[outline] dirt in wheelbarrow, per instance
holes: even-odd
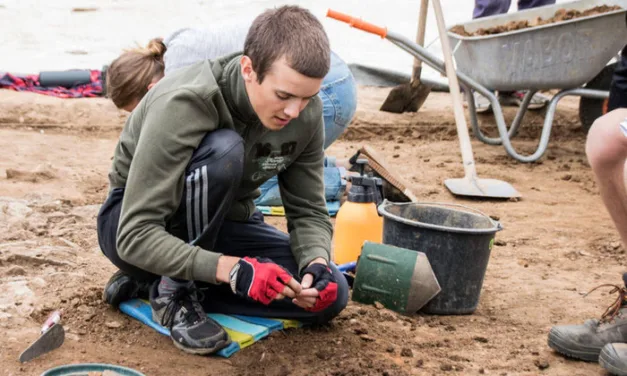
[[[540,17],[530,20],[512,21],[508,23],[488,28],[481,28],[473,32],[468,32],[463,25],[457,25],[450,29],[451,31],[462,36],[481,36],[498,34],[523,29],[530,28],[543,25],[562,22],[573,19],[595,15],[609,12],[621,9],[619,6],[600,5],[583,11],[562,8],[556,11],[554,16],[547,19],[543,19]]]
[[[136,369],[147,375],[336,375],[603,375],[598,365],[568,360],[552,352],[546,345],[548,329],[557,323],[575,323],[600,315],[613,298],[602,291],[583,299],[582,294],[601,283],[620,283],[627,257],[601,201],[584,152],[585,138],[577,117],[577,101],[565,98],[558,108],[548,150],[538,163],[520,164],[507,155],[502,146],[488,146],[472,140],[479,177],[508,181],[524,195],[521,201],[469,200],[452,196],[443,185],[443,179],[464,176],[449,95],[432,92],[419,114],[392,114],[377,111],[389,90],[360,86],[358,112],[344,137],[332,145],[326,153],[340,158],[349,157],[363,144],[370,144],[394,166],[421,201],[458,203],[476,208],[499,220],[505,229],[497,234],[476,313],[465,316],[400,315],[383,308],[352,303],[328,327],[290,330],[274,334],[227,359],[187,355],[176,349],[169,339],[132,320],[101,302],[102,287],[115,269],[102,255],[97,244],[95,217],[107,192],[107,174],[117,139],[126,115],[102,98],[69,100],[0,90],[0,318],[0,375],[37,375],[58,365],[82,362],[111,363]],[[37,336],[42,321],[52,309],[63,309],[66,338],[61,348],[25,364],[18,363],[18,356]],[[529,112],[514,147],[525,155],[534,151],[541,129],[542,113]],[[479,118],[487,133],[495,127],[491,115]],[[286,230],[286,219],[269,217],[266,221]],[[505,119],[512,121],[516,109],[505,108]]]

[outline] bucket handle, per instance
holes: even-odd
[[[463,205],[450,203],[438,202],[426,203],[428,202],[417,202],[399,203],[395,203],[384,199],[380,206],[382,207],[387,204],[404,205],[427,205],[436,206],[436,205],[453,207],[462,208],[469,211],[479,214],[489,219],[495,226],[498,231],[504,230],[500,222],[493,219],[489,216],[480,210]]]

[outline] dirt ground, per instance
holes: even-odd
[[[466,316],[402,316],[387,310],[351,302],[345,311],[326,328],[299,329],[276,333],[228,359],[186,355],[175,348],[168,339],[101,303],[102,287],[115,268],[99,253],[94,219],[107,191],[107,172],[117,137],[126,116],[103,99],[66,100],[0,90],[0,310],[0,375],[36,375],[55,366],[78,362],[106,362],[132,367],[148,375],[444,375],[601,375],[599,365],[568,360],[552,352],[545,343],[550,326],[560,323],[575,323],[591,317],[598,317],[613,298],[601,291],[583,299],[582,294],[601,283],[620,283],[627,257],[601,201],[584,152],[585,137],[577,118],[577,100],[567,99],[558,108],[549,149],[541,161],[529,165],[516,162],[499,146],[489,146],[473,141],[479,176],[510,181],[524,196],[520,201],[469,200],[453,197],[442,184],[444,179],[464,175],[448,94],[432,93],[419,114],[387,114],[376,111],[388,90],[361,87],[358,114],[345,137],[330,148],[329,154],[347,158],[365,142],[379,150],[409,183],[419,199],[428,202],[454,202],[469,205],[499,219],[505,229],[497,235],[477,312]],[[35,339],[48,311],[61,308],[65,313],[66,341],[60,349],[22,365],[17,356]],[[535,150],[543,115],[528,114],[515,147],[527,153]],[[284,218],[269,218],[270,222],[284,229]],[[491,128],[491,116],[482,117],[483,126]],[[515,112],[509,108],[505,115],[510,122]]]
[[[461,25],[454,26],[450,31],[463,36],[478,36],[498,34],[537,26],[561,22],[573,19],[610,12],[621,9],[619,6],[600,5],[583,11],[562,8],[557,10],[552,18],[544,19],[540,17],[530,20],[516,21],[512,21],[506,24],[488,28],[481,28],[471,34]]]

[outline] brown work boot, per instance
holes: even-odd
[[[606,345],[612,343],[623,343],[627,342],[627,303],[625,299],[627,295],[627,288],[613,285],[602,285],[598,287],[609,286],[613,288],[610,293],[616,292],[618,296],[615,302],[605,311],[600,320],[587,320],[583,324],[577,325],[562,325],[551,328],[548,338],[548,343],[549,347],[562,354],[572,358],[587,361],[598,361],[602,348]],[[623,280],[627,277],[626,273],[623,277]]]
[[[627,376],[627,344],[623,343],[612,343],[604,346],[599,357],[599,364],[607,371],[614,375],[623,376]]]

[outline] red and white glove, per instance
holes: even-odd
[[[230,272],[230,285],[232,290],[236,295],[249,298],[267,305],[275,299],[278,294],[282,294],[287,284],[294,278],[288,271],[268,258],[257,258],[245,257],[240,259]]]

